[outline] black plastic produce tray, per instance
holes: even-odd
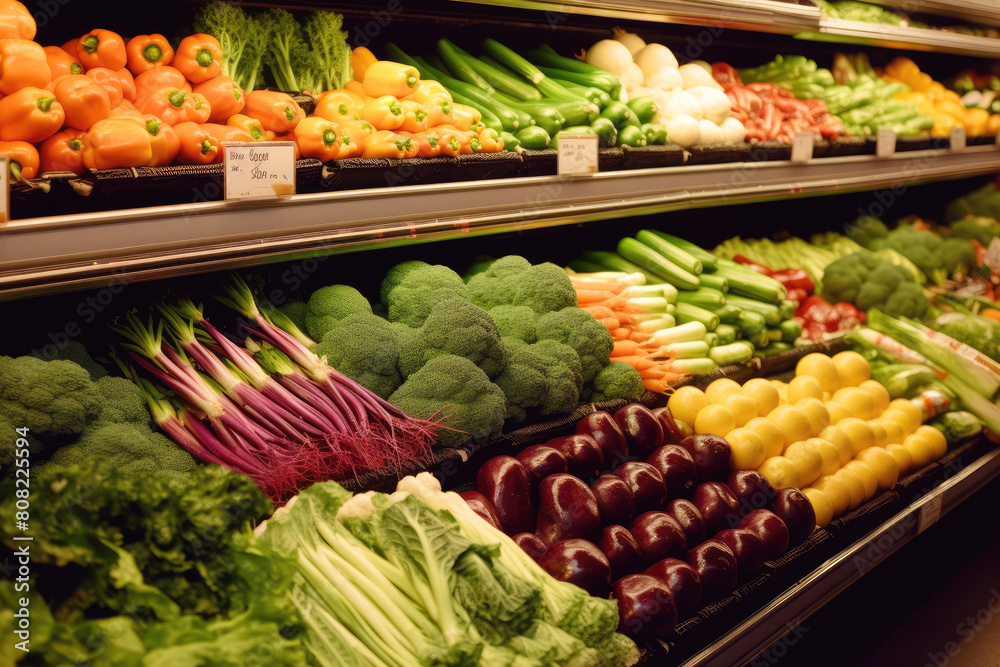
[[[683,165],[685,157],[684,149],[675,144],[661,146],[648,146],[640,147],[622,146],[624,160],[621,169],[636,169]]]
[[[867,150],[867,142],[865,138],[861,137],[842,137],[831,142],[827,154],[828,157],[846,156],[857,155]]]
[[[992,145],[996,145],[996,135],[989,134],[985,135],[981,135],[967,136],[966,142],[968,146]]]
[[[441,156],[433,158],[353,158],[332,161],[323,166],[320,188],[324,191],[332,191],[483,180],[515,177],[522,173],[522,160],[516,152],[506,151],[497,153],[484,153],[456,156]]]
[[[702,164],[712,164],[747,161],[753,161],[750,155],[754,145],[748,143],[728,144],[723,144],[716,144],[695,146],[688,149],[687,163],[695,165]],[[761,156],[761,160],[767,158]]]

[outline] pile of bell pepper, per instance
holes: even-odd
[[[764,83],[754,83],[744,86],[737,71],[727,63],[719,62],[712,65],[713,78],[723,86],[732,106],[732,113],[746,128],[746,142],[777,141],[791,144],[798,132],[811,131],[819,138],[832,140],[846,134],[843,124],[829,112],[826,103],[818,99],[798,100],[791,91],[776,84]]]
[[[931,135],[937,137],[948,137],[955,127],[963,127],[969,136],[995,135],[1000,129],[1000,115],[993,113],[986,109],[975,106],[969,109],[963,104],[958,93],[947,89],[942,83],[935,81],[927,74],[922,72],[910,58],[898,57],[887,65],[882,76],[883,80],[905,84],[910,90],[897,93],[895,99],[913,102],[921,112],[930,116],[933,120]]]
[[[175,50],[164,36],[155,33],[126,39],[111,30],[95,29],[60,46],[43,46],[33,40],[37,27],[29,11],[17,0],[0,1],[0,153],[7,156],[14,179],[31,179],[44,173],[131,167],[162,167],[176,163],[201,165],[222,162],[224,142],[295,141],[297,157],[313,157],[324,161],[348,157],[403,157],[500,151],[504,145],[496,132],[483,128],[479,111],[454,103],[443,87],[421,80],[414,69],[398,63],[378,62],[361,48],[354,64],[356,80],[345,89],[321,96],[316,112],[310,118],[289,94],[267,90],[243,91],[231,78],[220,73],[223,53],[217,38],[203,33],[186,36]]]

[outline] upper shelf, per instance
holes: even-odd
[[[957,151],[936,150],[902,153],[882,160],[871,156],[822,158],[805,163],[749,162],[605,172],[581,178],[546,176],[338,192],[292,196],[279,202],[238,204],[214,202],[21,220],[0,226],[0,300],[91,287],[115,282],[144,280],[246,266],[279,258],[286,259],[457,237],[466,234],[486,234],[691,208],[880,188],[988,174],[1000,171],[1000,150],[990,144]]]
[[[817,7],[773,0],[567,0],[549,2],[542,0],[455,0],[457,1],[553,12],[564,12],[620,19],[696,25],[792,35],[803,39],[946,53],[988,58],[1000,58],[1000,39],[966,35],[938,30],[894,26],[825,18]],[[948,14],[972,23],[1000,25],[1000,4],[992,0],[969,0],[961,4],[938,0],[920,0],[920,11]],[[913,0],[883,0],[877,4],[912,9]]]

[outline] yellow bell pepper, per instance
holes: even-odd
[[[372,97],[381,97],[387,95],[399,98],[409,95],[420,84],[420,76],[418,71],[415,67],[391,61],[381,60],[370,64],[365,72],[362,82],[363,92]]]
[[[152,151],[149,134],[143,125],[131,119],[123,118],[107,118],[94,124],[83,138],[83,163],[89,170],[146,166],[152,161]]]

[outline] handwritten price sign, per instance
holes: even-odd
[[[577,175],[598,173],[598,137],[594,135],[559,135],[558,142],[557,174],[561,176],[566,175]]]
[[[253,143],[229,143],[224,145],[225,154],[224,167],[226,200],[237,200],[268,198],[276,198],[282,195],[295,194],[295,142],[255,142]]]

